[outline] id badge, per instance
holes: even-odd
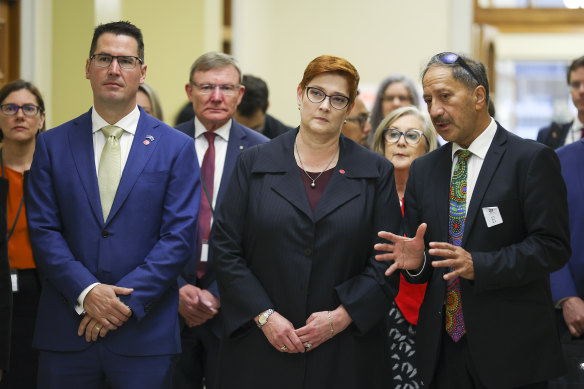
[[[203,240],[201,247],[201,251],[200,262],[205,263],[207,262],[208,258],[208,251],[209,245],[207,240]]]
[[[14,293],[19,291],[18,273],[17,270],[11,270],[11,278],[12,292]]]

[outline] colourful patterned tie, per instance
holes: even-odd
[[[197,276],[199,279],[203,277],[206,271],[206,262],[201,262],[201,256],[203,244],[208,244],[211,222],[213,214],[211,206],[213,200],[214,186],[215,158],[215,150],[214,141],[217,134],[208,131],[203,134],[206,138],[208,142],[208,147],[204,155],[201,167],[201,176],[205,183],[206,189],[202,189],[201,194],[200,206],[198,218],[198,256],[199,260],[197,266]],[[210,199],[207,198],[207,192],[210,197]]]
[[[453,245],[460,246],[462,241],[466,212],[467,172],[467,162],[472,153],[467,150],[457,150],[458,158],[451,181],[450,194],[449,229],[449,242]],[[458,342],[466,332],[464,322],[461,297],[460,279],[458,277],[449,282],[447,287],[446,302],[446,330],[455,342]]]

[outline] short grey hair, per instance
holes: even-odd
[[[233,66],[237,71],[239,75],[239,83],[242,83],[243,79],[242,71],[238,61],[233,56],[220,52],[209,52],[200,56],[192,65],[190,71],[189,81],[192,81],[193,74],[197,71],[206,71],[222,67],[229,66]]]
[[[438,148],[438,143],[435,130],[427,115],[423,113],[420,109],[414,106],[407,106],[405,107],[401,107],[393,111],[384,118],[375,130],[373,144],[373,150],[379,154],[385,156],[385,144],[384,133],[387,128],[389,128],[398,118],[410,115],[417,117],[422,121],[423,125],[422,130],[427,141],[426,153],[430,152]]]

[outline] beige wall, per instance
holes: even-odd
[[[166,122],[173,124],[175,115],[187,99],[184,90],[190,66],[197,57],[206,51],[220,50],[222,14],[221,2],[217,0],[174,0],[167,2],[156,0],[127,0],[107,1],[52,0],[52,37],[47,35],[45,44],[52,45],[52,58],[45,58],[51,63],[50,82],[41,79],[36,82],[52,86],[48,92],[43,91],[50,109],[47,113],[49,127],[58,125],[77,116],[89,109],[92,103],[92,97],[89,81],[85,79],[84,69],[95,24],[101,22],[107,22],[116,19],[128,20],[140,27],[144,35],[145,47],[145,59],[148,66],[146,81],[156,89],[162,102]],[[111,13],[98,7],[111,6]],[[101,20],[109,16],[111,20]]]
[[[321,54],[332,54],[344,57],[356,66],[361,76],[360,88],[367,98],[368,92],[373,93],[381,80],[391,73],[397,72],[406,74],[417,81],[422,67],[433,54],[446,50],[459,50],[468,51],[468,47],[452,47],[452,30],[460,29],[458,33],[469,35],[470,21],[458,19],[456,25],[452,26],[451,0],[398,1],[394,0],[368,0],[356,2],[352,0],[321,1],[309,0],[282,1],[277,0],[233,0],[235,14],[233,36],[234,55],[240,59],[245,73],[250,73],[265,79],[270,89],[270,113],[290,125],[298,125],[298,113],[296,107],[296,88],[309,61]]]

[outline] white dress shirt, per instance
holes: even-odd
[[[121,154],[121,174],[126,164],[137,127],[140,116],[140,112],[137,106],[131,112],[113,125],[120,127],[124,130],[119,139]],[[94,154],[95,160],[96,176],[98,173],[100,160],[103,149],[107,141],[105,134],[100,129],[111,124],[106,121],[96,112],[95,107],[92,107],[92,131]],[[94,283],[85,288],[77,299],[77,304],[75,308],[76,312],[80,315],[86,312],[83,307],[84,300],[87,294],[96,286],[101,283]]]
[[[577,141],[581,139],[582,135],[582,131],[581,130],[584,126],[584,124],[579,120],[577,116],[576,116],[573,121],[571,127],[569,128],[564,141],[564,145],[567,145]]]

